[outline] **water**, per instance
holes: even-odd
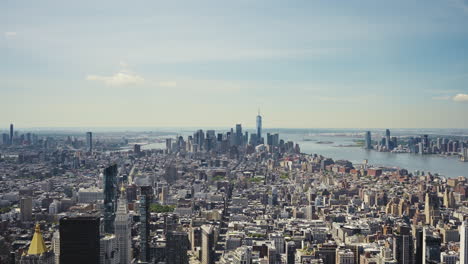
[[[301,148],[301,152],[311,154],[319,154],[336,160],[341,159],[348,160],[354,163],[362,163],[366,158],[371,165],[403,168],[407,169],[411,172],[418,170],[428,172],[437,173],[449,177],[454,177],[463,176],[468,177],[468,162],[461,162],[455,157],[444,157],[437,155],[423,155],[407,153],[398,153],[378,152],[374,150],[366,150],[361,147],[338,147],[338,145],[351,145],[355,144],[354,140],[363,138],[356,136],[334,136],[315,134],[311,136],[307,134],[287,133],[283,133],[282,138],[294,141],[299,144]],[[331,144],[318,144],[319,141],[329,141],[334,142]],[[304,138],[315,140],[318,141],[304,141]]]

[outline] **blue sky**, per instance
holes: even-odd
[[[373,128],[468,128],[468,0],[382,1],[251,1],[0,1],[0,123],[5,127],[12,121],[20,127],[65,126],[81,127],[114,126],[142,127],[193,126],[231,126],[237,122],[249,127],[254,127],[257,108],[261,109],[266,127]]]

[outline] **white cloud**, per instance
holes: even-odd
[[[458,102],[464,102],[468,103],[468,94],[458,94],[453,97],[453,101]]]
[[[6,32],[5,33],[4,32],[5,38],[10,39],[11,39],[17,36],[17,32]]]
[[[164,82],[159,82],[158,85],[162,87],[176,87],[177,85],[178,84],[174,81],[162,81]]]
[[[145,81],[142,77],[130,72],[125,71],[121,71],[111,76],[87,75],[86,80],[91,81],[97,81],[102,82],[109,86],[128,86],[141,84]]]

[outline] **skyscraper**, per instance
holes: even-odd
[[[80,264],[84,263],[91,264],[99,264],[100,256],[100,221],[99,217],[91,216],[86,217],[65,217],[60,220],[60,263],[75,264]]]
[[[441,243],[441,239],[440,237],[436,235],[426,227],[424,227],[423,232],[423,264],[434,263],[440,263]]]
[[[432,224],[433,218],[437,218],[438,217],[440,213],[439,208],[440,210],[440,204],[439,199],[436,193],[428,192],[427,192],[425,196],[425,206],[424,211],[425,209],[425,214],[426,224]]]
[[[256,118],[257,134],[256,132],[257,140],[258,144],[261,144],[262,142],[262,135],[261,137],[262,131],[262,117],[259,112]]]
[[[115,164],[104,169],[104,189],[104,233],[114,233],[114,224],[117,195],[117,165]]]
[[[93,148],[93,145],[92,132],[87,132],[86,135],[87,150],[88,152],[92,152]]]
[[[120,196],[118,203],[115,221],[115,232],[117,243],[117,248],[119,249],[120,259],[120,264],[130,264],[132,256],[131,251],[131,220],[128,214],[128,207],[125,188],[122,185]]]
[[[386,134],[385,138],[386,148],[388,150],[390,150],[390,130],[388,129],[386,129]]]
[[[366,132],[365,141],[365,149],[372,149],[371,133],[372,132],[368,131]]]
[[[149,206],[151,202],[152,196],[152,190],[151,186],[141,186],[139,201],[140,205],[139,204],[140,216],[140,251],[139,260],[142,262],[149,262],[150,260],[149,238],[150,233],[150,229],[149,225],[150,219],[150,215]]]
[[[108,264],[112,264],[121,263],[120,260],[120,255],[118,251],[118,243],[115,235],[113,234],[106,234],[106,235],[100,237],[100,263]]]
[[[10,124],[10,131],[9,144],[12,145],[13,145],[14,141],[14,129],[13,124]]]
[[[21,222],[28,222],[32,221],[32,198],[30,197],[25,197],[20,199],[20,218]]]
[[[9,145],[10,143],[10,138],[9,134],[5,133],[3,133],[2,136],[2,144],[5,145]]]
[[[189,264],[187,252],[189,248],[188,234],[185,232],[169,231],[166,236],[166,263],[181,264]]]
[[[54,253],[48,250],[43,239],[39,224],[36,224],[35,231],[28,250],[28,252],[22,255],[19,264],[50,264],[54,263]]]
[[[292,241],[290,241],[287,243],[286,250],[286,264],[295,264],[296,244]]]
[[[460,264],[468,264],[468,243],[467,245],[468,239],[468,224],[465,220],[460,227],[460,231],[459,229],[460,235]]]
[[[395,259],[398,263],[405,264],[410,264],[414,263],[414,244],[413,239],[410,232],[410,228],[404,225],[398,227],[398,231],[395,234],[393,241],[393,255]]]
[[[424,243],[423,234],[424,236],[423,228],[421,227],[417,227],[415,234],[416,238],[415,239],[416,243],[415,258],[415,264],[422,264],[423,262],[423,241]]]
[[[242,133],[242,128],[241,124],[236,124],[236,145],[238,146],[242,145],[243,134]]]
[[[212,264],[215,262],[214,259],[214,249],[215,243],[214,239],[215,233],[215,227],[212,225],[204,225],[201,227],[202,233],[202,246],[201,250],[202,252],[201,263],[204,264]]]

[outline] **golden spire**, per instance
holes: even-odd
[[[35,232],[33,236],[32,240],[29,247],[28,254],[29,255],[40,255],[46,252],[48,252],[47,251],[41,232],[39,223],[37,223],[35,227]]]

